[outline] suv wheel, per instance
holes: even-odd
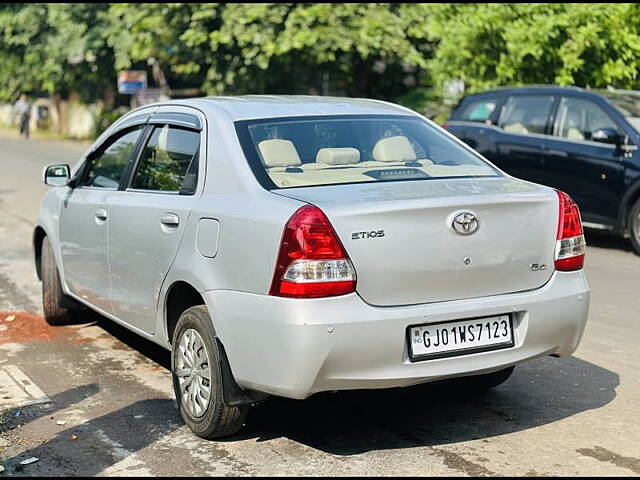
[[[628,223],[628,227],[630,235],[631,243],[635,253],[640,256],[640,198],[635,203],[631,209],[629,216]]]
[[[62,305],[71,303],[69,298],[62,292],[61,283],[52,248],[48,237],[44,237],[42,245],[41,262],[41,270],[43,301],[43,311],[45,320],[49,325],[56,326],[73,323],[74,319],[73,310]]]
[[[247,406],[227,406],[223,400],[223,390],[220,358],[211,319],[206,306],[196,306],[188,309],[180,317],[175,329],[172,341],[172,373],[174,390],[183,420],[197,436],[208,439],[232,435],[242,427],[247,414]]]

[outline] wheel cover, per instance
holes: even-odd
[[[639,209],[637,213],[636,213],[635,217],[631,223],[631,227],[632,233],[635,237],[635,238],[640,244],[640,211]]]
[[[174,373],[178,379],[182,404],[190,416],[194,418],[201,418],[205,413],[211,400],[211,372],[210,361],[206,346],[200,334],[194,329],[190,329],[184,331],[179,341]]]

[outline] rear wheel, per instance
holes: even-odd
[[[631,241],[634,252],[638,255],[640,255],[640,198],[635,203],[631,209],[629,216],[628,223],[628,227]]]
[[[515,368],[514,366],[498,371],[486,374],[457,378],[455,381],[455,386],[469,390],[481,391],[496,387],[508,380]]]
[[[197,436],[208,439],[232,435],[242,427],[247,415],[247,405],[229,407],[223,401],[223,385],[219,352],[210,316],[205,306],[196,306],[188,309],[180,317],[175,329],[172,341],[172,373],[174,390],[183,420]]]
[[[51,245],[48,237],[44,237],[42,245],[41,262],[41,270],[43,301],[43,310],[45,321],[50,325],[56,326],[69,324],[74,321],[73,310],[62,305],[70,304],[70,300],[65,296],[62,290],[59,274],[56,264]]]

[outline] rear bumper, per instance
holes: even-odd
[[[211,312],[217,333],[225,347],[234,376],[239,386],[281,396],[300,399],[320,391],[404,386],[452,377],[493,371],[540,356],[554,354],[565,356],[572,354],[577,347],[584,331],[589,308],[589,289],[584,272],[556,272],[545,286],[534,291],[465,300],[401,307],[375,307],[367,304],[356,294],[326,299],[304,300],[288,299],[231,291],[208,291],[203,295]],[[410,325],[486,316],[513,312],[515,345],[506,349],[412,363],[409,359],[405,328]]]

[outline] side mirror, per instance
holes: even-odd
[[[65,164],[61,165],[50,165],[46,167],[43,172],[43,180],[46,185],[57,187],[60,186],[67,186],[70,182],[70,167]]]
[[[591,140],[594,141],[604,143],[611,144],[619,146],[623,144],[624,137],[615,129],[613,128],[602,128],[592,133]]]

